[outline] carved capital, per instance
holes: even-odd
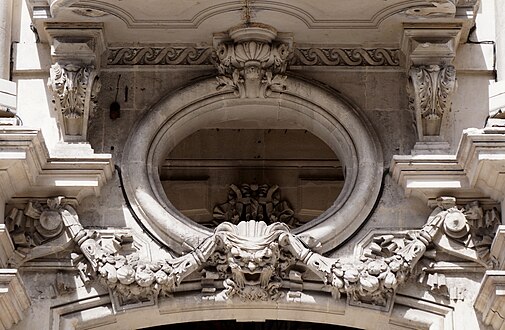
[[[446,113],[450,111],[452,102],[452,98],[456,85],[456,74],[454,66],[450,65],[445,66],[435,65],[412,66],[409,72],[409,83],[408,88],[410,104],[416,114],[418,134],[421,141],[426,137],[437,136],[441,136],[441,127],[443,118]]]
[[[285,88],[286,68],[292,49],[290,43],[274,40],[277,34],[273,28],[262,25],[254,25],[230,30],[229,34],[232,39],[218,43],[215,49],[215,60],[218,71],[218,89],[225,89],[232,90],[238,96],[242,98],[265,98],[272,92],[282,92]]]

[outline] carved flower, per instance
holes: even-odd
[[[385,278],[384,283],[384,287],[385,287],[389,289],[396,287],[397,283],[398,283],[396,277],[393,273],[389,272],[388,272]]]
[[[156,282],[161,285],[167,284],[169,279],[168,275],[163,271],[162,270],[158,270],[154,275]]]
[[[357,281],[359,277],[359,273],[358,270],[354,269],[348,269],[345,271],[344,278],[344,279],[352,283]]]
[[[128,265],[124,265],[126,266],[123,266],[117,270],[117,277],[120,283],[126,285],[132,284],[135,279],[135,273],[134,269],[130,266]]]
[[[389,263],[389,267],[392,272],[396,272],[400,270],[402,264],[402,260],[401,258],[399,259],[394,259]]]
[[[377,277],[371,276],[367,274],[365,274],[359,278],[359,281],[361,285],[366,291],[371,292],[372,292],[378,289],[379,287],[379,281]]]
[[[382,260],[375,260],[371,262],[369,262],[367,268],[368,272],[372,275],[377,275],[383,272],[387,269],[387,264]]]
[[[138,267],[135,276],[135,280],[140,286],[145,287],[149,286],[153,283],[155,279],[153,271],[152,271],[145,265],[143,265]]]

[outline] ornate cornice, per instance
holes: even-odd
[[[347,66],[351,67],[364,66],[400,66],[399,49],[393,48],[358,48],[322,47],[301,47],[294,49],[294,53],[288,60],[289,65],[300,66],[339,66],[343,67]],[[159,47],[157,46],[147,47],[113,47],[108,49],[107,65],[111,66],[122,65],[213,65],[212,51],[212,47],[173,46]]]

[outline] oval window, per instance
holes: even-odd
[[[214,227],[224,221],[235,223],[250,220],[263,221],[268,224],[278,221],[283,222],[292,228],[298,227],[319,216],[334,203],[343,187],[344,181],[344,172],[337,156],[325,143],[307,130],[297,129],[251,129],[209,128],[197,131],[180,142],[168,155],[160,170],[160,179],[168,199],[182,214],[196,222],[207,227]]]

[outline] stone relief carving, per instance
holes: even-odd
[[[83,121],[87,120],[87,116],[95,110],[97,99],[97,95],[101,87],[99,79],[93,66],[85,66],[70,64],[62,66],[58,63],[51,65],[48,87],[53,94],[54,102],[57,110],[61,112],[63,118],[64,132],[67,135],[79,135],[83,134]]]
[[[130,47],[124,47],[120,48],[109,48],[108,65],[212,65],[212,49],[208,47]]]
[[[292,53],[287,60],[290,65],[309,66],[400,66],[399,53],[399,49],[387,48],[324,48],[312,47],[310,48],[294,48]],[[209,65],[213,64],[212,55],[212,48],[208,47],[185,47],[167,46],[165,47],[131,47],[109,48],[107,64],[110,65]]]
[[[9,263],[14,266],[18,266],[27,261],[67,249],[69,246],[67,237],[60,238],[64,231],[64,226],[61,211],[63,207],[62,201],[63,197],[55,197],[47,200],[45,204],[38,202],[29,202],[23,210],[17,208],[13,208],[6,217],[5,222],[10,235],[16,248],[15,252]],[[45,243],[52,242],[58,243],[48,245]]]
[[[218,45],[215,52],[216,56],[216,66],[218,70],[218,89],[229,89],[234,91],[236,95],[242,98],[254,98],[258,97],[262,98],[266,97],[272,92],[282,92],[285,88],[284,82],[287,77],[285,74],[287,63],[291,50],[288,44],[277,42],[270,42],[250,40],[236,43],[234,42],[224,42]]]
[[[294,48],[294,55],[290,60],[290,65],[321,66],[321,65],[328,66],[400,66],[399,49],[377,48],[372,49],[360,48],[355,48],[351,49],[343,48]]]
[[[252,220],[259,221],[263,221],[267,223],[282,222],[286,224],[290,227],[294,227],[298,225],[297,221],[294,217],[294,212],[287,201],[281,199],[280,190],[277,185],[271,185],[243,184],[238,187],[232,183],[228,195],[228,201],[215,207],[213,213],[214,225],[225,221],[235,224],[242,221],[248,221]]]
[[[66,233],[65,238],[77,245],[87,261],[78,267],[83,276],[95,276],[126,304],[136,303],[155,299],[160,295],[171,296],[188,276],[202,274],[201,286],[205,299],[226,300],[235,297],[244,300],[276,300],[284,295],[283,289],[303,290],[305,274],[315,274],[323,284],[319,290],[331,292],[336,299],[346,295],[349,303],[373,308],[386,309],[390,307],[397,288],[409,279],[420,259],[434,249],[492,268],[495,263],[489,255],[489,249],[495,230],[500,222],[500,217],[496,209],[484,210],[475,202],[469,203],[463,210],[457,207],[455,198],[443,197],[438,199],[438,205],[420,230],[413,230],[400,237],[390,234],[374,236],[358,258],[333,258],[324,256],[313,251],[282,222],[275,222],[269,225],[262,221],[244,221],[237,224],[223,221],[201,245],[189,253],[180,257],[148,260],[135,253],[123,254],[123,246],[132,241],[132,237],[127,235],[116,237],[113,244],[106,247],[95,232],[83,228],[74,209],[68,205],[63,205],[60,198],[48,200],[48,204],[39,206],[32,203],[22,211],[14,209],[7,218],[16,243],[17,252],[22,251],[29,255],[41,246],[54,247],[56,233]],[[30,230],[23,226],[23,217],[29,217],[45,223],[41,245],[33,244],[26,250]],[[432,275],[431,283],[434,287],[446,285],[443,277]],[[456,298],[464,291],[453,292]]]
[[[422,132],[422,136],[439,136],[443,117],[450,110],[452,102],[452,98],[456,85],[456,72],[454,66],[450,65],[445,66],[437,65],[413,66],[410,70],[410,84],[408,90],[410,94],[409,100],[413,102],[413,106],[421,123],[418,123],[418,130]]]

